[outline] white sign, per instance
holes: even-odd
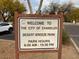
[[[19,25],[18,23],[19,27],[19,31],[18,36],[19,34],[19,49],[22,50],[43,50],[41,49],[46,50],[44,49],[48,50],[53,49],[57,49],[59,44],[59,34],[60,24],[59,26],[60,23],[58,19],[19,19]]]

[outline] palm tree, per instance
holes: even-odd
[[[29,6],[30,14],[34,13],[32,11],[32,7],[30,3],[30,0],[27,0],[28,6]],[[40,12],[40,10],[42,6],[43,0],[40,0],[40,4],[36,13],[39,14]]]
[[[36,14],[40,14],[42,5],[43,4],[43,0],[40,0],[40,4],[36,13]]]
[[[29,6],[30,14],[34,13],[32,11],[32,7],[30,3],[30,0],[27,0],[28,6]]]

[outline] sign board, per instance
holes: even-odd
[[[54,18],[38,18],[32,17],[34,18],[29,18],[25,17],[27,18],[19,17],[18,20],[18,32],[19,30],[18,35],[18,40],[19,44],[18,42],[19,47],[19,51],[37,51],[41,50],[39,51],[44,50],[57,50],[59,47],[60,33],[60,19],[58,18],[52,19]]]
[[[62,53],[62,35],[63,21],[63,16],[61,14],[57,15],[30,15],[18,14],[16,11],[15,15],[14,26],[15,39],[15,43],[16,49],[15,48],[16,52],[16,59],[19,59],[19,55],[20,53],[35,52],[33,53],[38,52],[45,52],[54,51],[58,52],[58,59],[61,59],[61,53],[62,55],[61,51]]]

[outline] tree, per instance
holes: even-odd
[[[25,11],[25,9],[24,5],[19,2],[20,1],[15,1],[15,2],[12,0],[0,0],[0,14],[2,17],[3,21],[8,21],[12,19],[13,19],[14,15],[14,12],[17,11],[20,13],[23,13],[21,12]]]
[[[36,10],[36,14],[39,14],[40,13],[43,1],[44,0],[40,0],[40,2],[37,12]],[[32,11],[32,7],[30,1],[31,0],[27,0],[28,6],[29,6],[30,14],[34,13]]]
[[[76,21],[74,22],[79,21],[79,8],[76,8],[74,9],[68,13],[65,15],[67,16],[65,16],[68,21]]]
[[[30,1],[31,0],[27,0],[27,1],[29,8],[31,15],[33,12],[32,11],[32,7]]]
[[[47,13],[52,14],[58,14],[59,12],[63,12],[63,14],[67,13],[72,10],[73,4],[71,3],[60,5],[62,4],[54,3],[53,2],[48,5],[48,6],[43,9],[44,14],[47,10]]]
[[[40,14],[41,13],[41,9],[43,1],[44,0],[40,0],[40,4],[36,13],[36,14]]]
[[[43,12],[45,14],[49,14],[47,13],[52,14],[58,13],[60,9],[58,8],[60,8],[60,4],[56,3],[53,3],[53,2],[48,5],[49,6],[44,7]]]
[[[49,11],[50,14],[54,14],[59,12],[59,9],[60,5],[56,3],[51,3],[49,6],[50,13]]]
[[[64,3],[66,4],[61,5],[60,10],[61,11],[65,14],[69,12],[73,9],[74,9],[73,3],[69,2],[68,4]]]

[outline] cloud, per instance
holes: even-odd
[[[41,9],[45,8],[44,7],[49,5],[52,1],[53,0],[43,0],[42,8]]]
[[[26,12],[28,15],[30,13],[29,8],[27,2],[27,0],[19,0],[21,4],[22,3],[23,3],[27,11]]]
[[[79,7],[79,0],[68,0],[74,4],[74,6]]]
[[[43,5],[41,6],[45,6],[50,5],[48,4],[52,1],[50,0],[43,0]]]
[[[79,0],[43,0],[42,9],[46,6],[47,6],[52,2],[59,3],[63,3],[61,4],[71,2],[75,4],[79,4]],[[39,6],[40,0],[30,0],[32,7],[34,13],[35,13]],[[31,12],[29,10],[29,8],[27,2],[27,0],[20,0],[20,2],[24,4],[27,10],[27,13]]]
[[[77,3],[78,2],[79,4],[79,0],[69,0],[73,3]]]
[[[39,6],[40,2],[40,0],[30,0],[32,7],[34,13],[35,13]],[[56,2],[60,0],[43,0],[42,8],[44,8],[44,7],[49,5],[52,1]],[[23,3],[26,8],[28,13],[30,12],[29,9],[27,2],[27,0],[18,0],[22,3]]]
[[[33,11],[34,14],[37,10],[39,6],[40,2],[40,0],[30,0],[31,2],[32,7]]]
[[[33,13],[35,13],[38,8],[40,1],[41,0],[30,0],[30,2],[32,6]],[[18,0],[22,3],[23,3],[27,10],[28,15],[30,13],[29,8],[27,2],[27,0]]]

